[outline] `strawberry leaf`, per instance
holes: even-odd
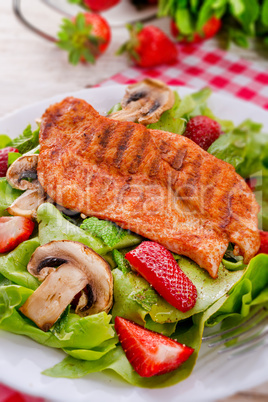
[[[91,63],[95,63],[95,59],[100,53],[99,46],[103,43],[103,39],[99,38],[92,34],[92,30],[93,28],[92,24],[87,23],[84,13],[79,13],[76,17],[74,21],[64,18],[62,21],[61,29],[58,33],[58,40],[57,44],[61,49],[66,50],[69,54],[69,62],[74,65],[76,65],[81,61],[86,61]]]

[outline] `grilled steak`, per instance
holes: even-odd
[[[40,151],[38,167],[38,178],[44,189],[53,200],[67,208],[79,211],[87,215],[110,220],[147,238],[159,242],[173,252],[187,256],[206,269],[213,278],[217,277],[218,268],[229,242],[236,244],[235,252],[243,255],[246,263],[257,253],[260,244],[257,223],[257,215],[259,208],[251,191],[242,178],[237,174],[232,166],[210,155],[190,140],[182,136],[158,130],[151,130],[140,124],[129,122],[120,122],[101,116],[85,101],[69,97],[59,103],[49,107],[43,116],[40,132]]]

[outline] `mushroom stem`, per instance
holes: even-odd
[[[71,303],[76,294],[80,292],[87,284],[88,280],[85,274],[81,271],[73,268],[73,266],[69,264],[64,264],[59,268],[49,274],[46,279],[27,300],[20,310],[23,314],[34,321],[41,330],[48,331],[58,319],[67,306]]]
[[[53,241],[37,248],[33,254],[28,264],[27,269],[30,273],[43,282],[19,310],[37,324],[42,330],[47,331],[57,320],[68,305],[80,295],[76,308],[76,313],[82,316],[96,314],[102,311],[108,312],[112,308],[113,292],[113,281],[111,271],[109,266],[103,258],[88,247],[81,243],[71,241],[64,240],[60,241]]]

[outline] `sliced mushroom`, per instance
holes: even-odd
[[[37,174],[38,154],[33,154],[31,155],[26,155],[22,156],[12,163],[7,172],[6,178],[9,184],[14,188],[22,190],[30,190],[37,189],[40,185],[37,178]],[[31,181],[28,180],[31,179]]]
[[[157,122],[163,112],[170,109],[173,105],[175,100],[173,91],[165,84],[161,81],[147,78],[142,81],[127,87],[125,95],[121,103],[122,108],[123,109],[108,116],[114,120],[138,122],[145,125]]]
[[[37,324],[43,331],[48,331],[75,297],[79,294],[79,299],[76,310],[78,314],[83,316],[96,314],[102,311],[108,312],[112,308],[113,290],[113,281],[111,271],[109,266],[105,260],[91,249],[81,243],[65,240],[60,241],[53,241],[37,248],[30,260],[27,267],[28,271],[34,276],[43,282],[31,296],[27,300],[19,310],[25,315]]]
[[[45,195],[41,187],[39,189],[27,190],[18,198],[13,202],[11,206],[7,208],[7,210],[10,215],[17,216],[22,216],[31,219],[36,218],[36,212],[39,206],[44,202],[45,202]]]

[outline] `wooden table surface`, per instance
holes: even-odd
[[[114,28],[112,42],[108,50],[94,66],[82,65],[74,67],[66,63],[66,54],[60,50],[53,44],[39,37],[28,30],[16,19],[12,11],[12,1],[0,0],[0,117],[26,105],[64,92],[78,90],[92,86],[127,68],[128,65],[125,56],[115,57],[114,54],[119,45],[128,37],[125,28]],[[23,0],[22,3],[24,12],[31,21],[50,34],[55,35],[61,20],[61,15],[50,9],[39,0]],[[241,392],[234,396],[221,400],[221,402],[268,401],[268,382],[249,391]],[[253,45],[250,50],[241,49],[233,47],[229,50],[249,60],[257,61],[263,67],[268,68],[268,61],[267,54],[261,49],[255,49]],[[166,30],[168,25],[165,19],[154,23]],[[216,43],[212,40],[211,45],[216,47]]]

